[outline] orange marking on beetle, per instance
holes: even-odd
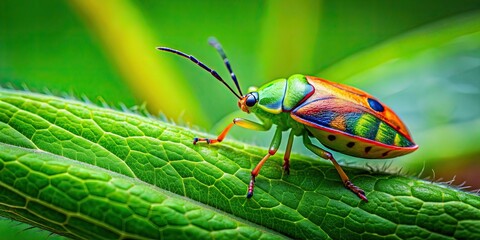
[[[345,120],[343,116],[337,116],[331,121],[330,126],[334,128],[339,130],[344,131],[346,130],[346,125]]]

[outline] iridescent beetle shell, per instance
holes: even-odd
[[[261,110],[274,114],[289,112],[292,119],[304,125],[308,131],[324,145],[332,150],[356,157],[381,159],[386,158],[391,158],[407,154],[415,150],[419,147],[413,142],[412,138],[405,125],[391,109],[369,94],[356,88],[314,77],[297,74],[292,76],[288,79],[281,79],[270,82],[257,89],[258,97],[258,105]]]

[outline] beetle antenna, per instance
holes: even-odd
[[[236,93],[220,76],[216,71],[207,66],[203,63],[194,57],[194,56],[186,54],[178,50],[166,47],[157,47],[157,50],[165,51],[173,53],[181,56],[186,58],[190,60],[205,70],[209,72],[214,77],[222,83],[239,99],[241,99],[241,96]]]
[[[214,47],[220,55],[222,58],[229,72],[231,77],[237,88],[237,89],[241,96],[243,96],[243,94],[240,87],[236,76],[232,69],[228,59],[221,45],[218,40],[214,37],[210,37],[208,41],[210,45]]]

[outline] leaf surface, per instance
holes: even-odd
[[[234,141],[209,146],[192,144],[193,137],[205,134],[136,114],[102,108],[76,101],[26,92],[0,89],[0,215],[9,218],[28,223],[68,237],[81,239],[100,238],[165,238],[173,236],[187,238],[284,238],[333,239],[383,238],[394,239],[414,237],[442,239],[453,238],[480,238],[480,197],[450,187],[402,176],[344,167],[353,182],[365,190],[370,202],[362,202],[352,193],[344,188],[333,166],[327,162],[293,154],[290,175],[282,175],[282,154],[278,154],[266,163],[256,182],[256,191],[252,200],[245,197],[251,170],[266,152],[265,149]]]

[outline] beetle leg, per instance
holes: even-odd
[[[274,137],[270,145],[269,150],[267,154],[256,166],[252,171],[251,174],[251,179],[248,187],[247,198],[251,198],[253,195],[255,179],[256,177],[259,173],[262,167],[269,157],[275,154],[277,151],[281,142],[282,135],[282,131],[281,128],[277,127]]]
[[[284,162],[283,167],[284,171],[286,174],[290,174],[290,169],[289,171],[290,165],[290,160],[289,162],[292,147],[293,143],[294,135],[293,131],[290,131],[290,132],[287,144],[286,150],[284,156]]]
[[[217,139],[199,138],[194,138],[193,142],[194,146],[197,142],[206,142],[207,144],[211,144],[223,141],[223,140],[235,123],[233,122],[232,122],[225,128],[217,138]]]
[[[212,144],[223,141],[223,140],[226,136],[231,128],[235,125],[237,125],[241,127],[253,130],[262,131],[266,131],[270,129],[272,125],[271,123],[269,124],[263,124],[240,118],[235,118],[232,123],[229,124],[216,139],[200,138],[194,138],[193,144],[195,144],[198,142],[205,142],[208,144]]]
[[[322,149],[317,146],[313,145],[307,134],[303,134],[303,140],[306,147],[311,151],[322,158],[326,159],[331,161],[339,174],[346,188],[350,189],[353,192],[360,198],[365,201],[368,202],[368,200],[365,195],[365,193],[363,190],[356,186],[351,182],[346,174],[341,167],[334,158],[332,154],[327,151]]]

